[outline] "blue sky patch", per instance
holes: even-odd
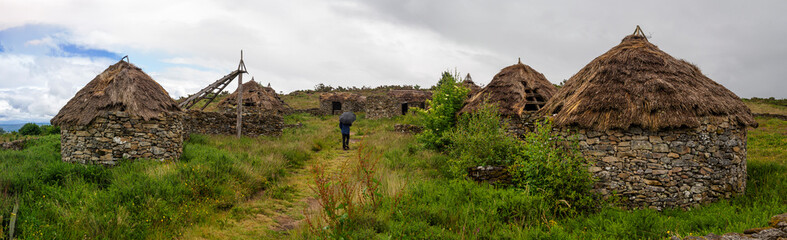
[[[116,53],[101,49],[93,49],[84,47],[69,43],[64,43],[62,44],[58,44],[58,47],[64,52],[66,56],[76,56],[93,57],[115,59],[119,59],[123,57]]]

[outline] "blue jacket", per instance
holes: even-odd
[[[350,126],[352,125],[348,125],[340,123],[339,124],[339,128],[341,129],[341,133],[344,134],[350,134]]]

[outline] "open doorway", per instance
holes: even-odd
[[[337,111],[341,112],[342,108],[342,106],[341,102],[334,101],[333,103],[332,101],[332,111],[330,111],[334,114],[336,114],[336,110]]]
[[[409,109],[408,104],[406,103],[402,103],[401,107],[402,111],[402,115],[406,115]]]

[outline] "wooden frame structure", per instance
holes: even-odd
[[[179,104],[179,107],[183,109],[190,109],[197,103],[204,99],[209,99],[200,109],[200,111],[204,110],[221,92],[225,88],[237,77],[238,79],[238,86],[237,93],[238,91],[237,118],[236,126],[237,132],[237,137],[240,138],[242,131],[241,127],[242,125],[242,74],[247,73],[247,69],[243,60],[243,52],[241,49],[241,58],[237,69],[214,82],[188,98]]]

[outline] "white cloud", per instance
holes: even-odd
[[[783,2],[696,1],[636,2],[600,1],[523,2],[519,1],[371,1],[349,0],[330,1],[310,0],[279,1],[147,0],[125,1],[77,0],[58,1],[38,0],[5,0],[0,9],[0,29],[32,24],[54,25],[67,31],[26,40],[28,46],[49,46],[47,51],[30,51],[22,54],[11,51],[0,53],[0,101],[6,101],[13,109],[0,108],[0,115],[49,117],[100,71],[117,59],[46,57],[47,52],[58,51],[57,44],[66,43],[130,55],[131,61],[141,67],[175,97],[193,93],[236,68],[241,48],[250,74],[263,84],[270,83],[278,92],[308,89],[319,83],[337,86],[369,86],[399,84],[433,85],[443,70],[453,69],[472,74],[476,82],[485,84],[502,68],[515,62],[518,57],[556,83],[571,76],[588,62],[615,45],[639,23],[653,38],[653,42],[672,55],[696,63],[707,75],[744,97],[757,96],[787,97],[783,90],[787,85],[780,77],[787,75],[787,47],[779,41],[787,36],[787,29],[773,27],[787,24],[787,15],[782,14]],[[39,94],[52,106],[37,105],[36,101],[28,101],[23,90]]]

